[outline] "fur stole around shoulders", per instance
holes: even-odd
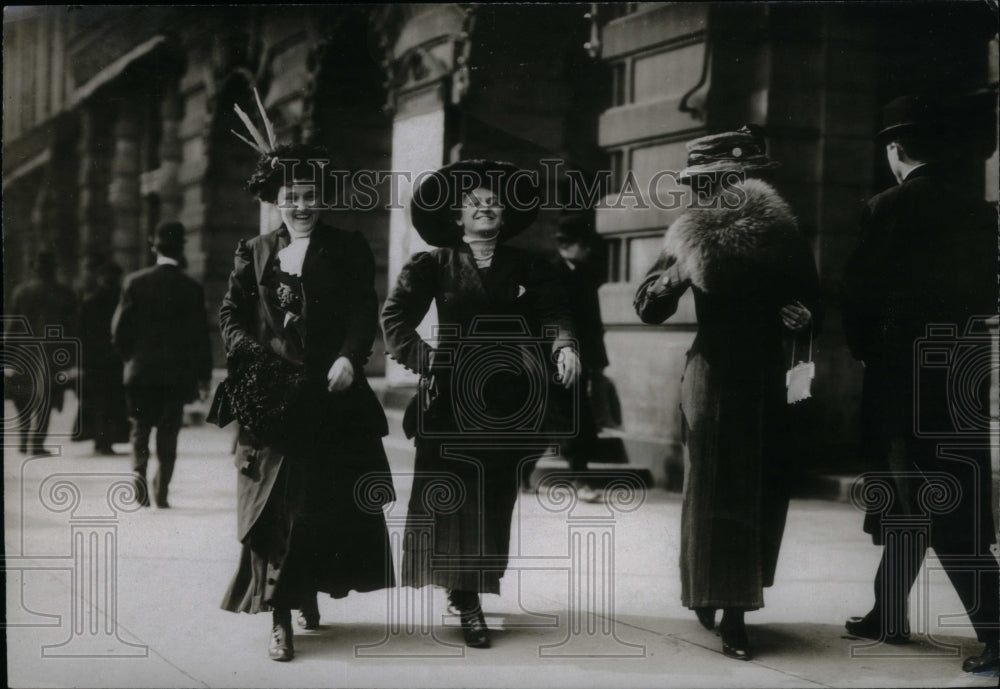
[[[787,272],[788,264],[801,255],[802,241],[793,211],[775,189],[761,180],[750,178],[731,187],[699,208],[690,208],[669,227],[664,237],[663,254],[677,261],[680,273],[702,291],[718,293],[741,292],[750,284],[768,274]]]

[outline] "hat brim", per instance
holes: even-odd
[[[927,135],[933,134],[935,127],[924,123],[911,122],[896,124],[885,128],[879,131],[876,136],[876,141],[884,141],[893,135],[897,135],[904,132],[909,132]]]
[[[679,175],[679,180],[684,180],[698,175],[707,174],[714,174],[731,171],[736,172],[747,172],[774,169],[781,166],[780,162],[769,159],[765,159],[759,162],[748,162],[722,161],[690,166],[681,171]]]
[[[427,244],[437,247],[455,246],[462,241],[463,230],[455,221],[462,207],[463,195],[479,187],[488,187],[496,193],[503,211],[503,221],[498,241],[503,242],[521,233],[535,221],[539,210],[539,195],[537,187],[528,172],[509,163],[486,160],[464,160],[444,166],[421,181],[414,191],[410,206],[411,221],[418,234]]]

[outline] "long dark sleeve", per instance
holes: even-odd
[[[199,381],[206,383],[211,380],[213,366],[208,318],[203,288],[199,284],[196,291],[197,297],[195,314],[194,329],[196,339],[194,343],[196,355],[196,373]]]
[[[127,279],[122,290],[121,296],[112,319],[111,327],[112,341],[115,348],[124,360],[130,359],[134,351],[135,341],[135,303],[133,291],[133,283]]]
[[[846,341],[854,359],[863,360],[869,358],[878,346],[878,337],[885,320],[885,300],[889,291],[888,277],[891,267],[885,245],[886,228],[877,228],[871,207],[865,205],[860,218],[860,236],[858,244],[845,267],[841,295],[842,317]]]
[[[250,325],[247,320],[249,312],[249,301],[257,297],[256,282],[253,265],[253,250],[245,240],[240,240],[235,253],[234,268],[229,278],[228,290],[222,301],[219,314],[221,334],[227,351],[231,351],[236,343],[243,338],[250,336]]]
[[[435,260],[431,254],[423,252],[414,255],[402,269],[393,290],[384,304],[381,317],[388,352],[397,361],[411,370],[423,373],[431,347],[422,340],[416,329],[428,311],[436,290]]]
[[[351,234],[350,263],[353,273],[353,278],[349,297],[346,333],[339,355],[347,357],[359,368],[363,367],[370,357],[378,325],[378,300],[374,283],[374,257],[368,243],[360,233]]]
[[[576,342],[577,335],[573,322],[570,301],[572,297],[567,288],[565,281],[561,280],[551,265],[541,257],[537,257],[532,272],[534,277],[535,287],[538,291],[538,298],[536,302],[536,317],[543,327],[556,328],[556,333],[552,345],[553,353],[566,346],[578,349]]]
[[[690,285],[690,281],[680,274],[675,257],[663,251],[650,269],[638,288],[633,304],[637,314],[645,324],[660,324],[676,312],[680,298]],[[664,275],[668,276],[669,280],[666,286],[656,286]]]

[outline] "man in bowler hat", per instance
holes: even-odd
[[[869,486],[888,493],[891,501],[867,512],[865,530],[884,551],[875,579],[875,605],[865,617],[849,619],[845,627],[854,636],[904,644],[909,637],[907,599],[929,545],[933,548],[963,603],[984,651],[965,660],[962,668],[968,672],[988,671],[998,665],[998,562],[988,549],[995,538],[991,507],[988,371],[961,370],[960,357],[954,356],[946,381],[936,376],[922,353],[921,339],[937,333],[952,333],[939,343],[946,351],[964,352],[965,362],[990,362],[989,337],[970,337],[968,327],[997,312],[996,213],[981,199],[981,191],[955,181],[943,165],[948,128],[963,126],[944,117],[939,101],[909,95],[890,102],[883,111],[884,127],[878,137],[898,185],[873,197],[862,212],[860,241],[845,270],[842,298],[845,333],[853,356],[865,365],[862,401],[863,440],[873,472],[864,477]],[[952,382],[970,388],[953,398],[947,388]]]
[[[150,505],[145,473],[150,455],[149,438],[152,428],[156,427],[156,449],[159,466],[153,481],[154,500],[159,508],[168,508],[168,488],[176,460],[177,444],[184,404],[198,398],[207,399],[212,366],[207,317],[202,286],[181,271],[186,228],[178,222],[166,222],[157,228],[153,245],[157,255],[156,265],[129,275],[124,282],[121,297],[112,321],[112,334],[114,345],[125,362],[124,375],[137,496],[142,505]]]

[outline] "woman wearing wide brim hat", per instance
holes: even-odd
[[[328,151],[309,144],[278,145],[258,96],[258,105],[267,130],[266,138],[237,107],[254,141],[245,140],[261,155],[245,188],[259,201],[278,205],[282,223],[278,229],[239,242],[228,289],[220,309],[220,328],[227,351],[228,379],[219,386],[209,419],[222,427],[235,419],[240,425],[236,452],[238,537],[243,545],[240,562],[221,607],[232,612],[272,612],[272,630],[267,654],[275,661],[290,661],[294,655],[291,609],[300,610],[298,625],[309,630],[319,626],[318,590],[336,598],[395,585],[387,528],[381,506],[393,499],[391,483],[367,505],[358,486],[365,476],[389,477],[389,467],[381,439],[388,431],[385,415],[363,372],[378,328],[373,255],[363,234],[326,225],[321,219],[322,199],[316,197],[315,161],[331,162]],[[285,175],[287,169],[302,176]]]
[[[688,165],[683,174],[697,195],[690,208],[668,228],[660,255],[637,290],[634,308],[645,323],[660,324],[676,312],[679,299],[690,288],[693,292],[699,330],[688,355],[680,392],[686,455],[681,540],[682,601],[708,629],[714,628],[717,609],[724,609],[719,629],[725,655],[746,661],[751,656],[743,613],[763,607],[763,588],[772,585],[788,504],[786,468],[794,457],[786,399],[784,339],[799,335],[804,360],[819,295],[818,277],[810,247],[799,232],[793,212],[774,188],[751,175],[778,166],[766,156],[760,131],[749,128],[712,135],[690,141]]]
[[[555,368],[564,386],[575,384],[580,364],[573,346],[567,296],[561,291],[545,259],[503,243],[528,228],[538,211],[538,190],[529,174],[505,162],[476,160],[453,163],[420,179],[409,208],[415,229],[434,250],[415,254],[402,270],[381,314],[388,352],[404,366],[422,375],[420,390],[407,409],[403,425],[408,437],[416,437],[415,475],[409,506],[400,583],[414,587],[437,585],[447,589],[451,608],[459,617],[467,646],[488,647],[489,633],[480,604],[480,593],[498,594],[507,562],[512,514],[519,490],[518,469],[529,458],[511,443],[538,442],[544,431],[546,390]],[[439,317],[435,344],[424,341],[416,330],[433,302]]]
[[[461,208],[467,195],[482,187],[495,193],[497,202],[503,210],[498,232],[495,238],[497,244],[501,244],[519,234],[532,224],[538,215],[540,202],[539,193],[531,173],[506,162],[474,159],[454,162],[422,177],[414,191],[410,206],[411,220],[419,235],[429,244],[436,247],[451,247],[461,243],[465,234],[463,226],[457,222],[456,210]]]

